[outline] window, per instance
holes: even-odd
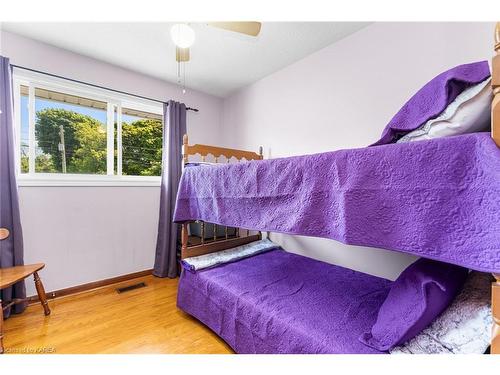
[[[14,73],[15,101],[15,115],[19,136],[19,184],[79,185],[98,184],[136,184],[140,185],[159,184],[161,172],[162,152],[162,104],[140,99],[130,96],[37,73],[28,73],[16,69]]]
[[[122,146],[122,175],[136,175],[157,176],[161,176],[162,150],[162,116],[123,107],[122,112],[121,132],[122,136],[121,142]]]

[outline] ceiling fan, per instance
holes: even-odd
[[[187,23],[180,23],[172,26],[171,31],[171,36],[176,46],[176,60],[178,63],[190,61],[190,52],[189,47],[194,43],[195,37],[195,32]],[[260,33],[261,27],[261,22],[208,22],[206,25],[213,27],[247,35],[255,37]]]

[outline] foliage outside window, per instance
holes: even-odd
[[[158,115],[133,110],[124,108],[122,112],[122,175],[134,175],[157,176],[161,176],[162,152],[162,122]]]
[[[31,82],[26,85],[18,84],[17,102],[20,131],[20,164],[19,168],[21,175],[88,175],[108,177],[135,176],[160,176],[162,159],[162,117],[159,113],[161,107],[156,106],[156,113],[141,109],[141,103],[134,106],[132,101],[123,102],[119,99],[104,100],[84,95],[74,95],[58,89],[48,89]]]

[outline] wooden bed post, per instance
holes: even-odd
[[[493,99],[491,117],[492,137],[496,144],[500,147],[500,22],[496,24],[495,35],[495,54],[492,61],[492,79]],[[494,275],[495,281],[492,285],[492,313],[493,321],[491,347],[491,354],[500,354],[500,274],[496,275]]]
[[[181,232],[181,259],[183,259],[186,257],[188,244],[188,223],[182,223]]]
[[[496,24],[495,35],[495,55],[492,61],[492,87],[494,96],[493,99],[491,116],[492,136],[497,145],[500,147],[500,22]]]
[[[2,301],[0,298],[0,354],[2,354],[4,353],[3,336],[3,329],[4,331],[3,324],[3,312],[2,305]]]
[[[187,252],[188,242],[188,223],[182,223],[181,228],[181,259],[185,258]],[[182,162],[182,169],[184,170],[185,166],[188,162],[189,157],[188,142],[188,135],[184,133],[183,137],[182,156],[183,161]]]
[[[490,352],[493,354],[500,354],[500,274],[496,274],[498,275],[494,275],[496,280],[492,285],[492,310],[493,324],[492,333],[491,348]]]
[[[183,163],[183,168],[188,162],[188,158],[189,154],[188,149],[188,136],[189,135],[185,134],[183,136],[183,145],[182,149]]]

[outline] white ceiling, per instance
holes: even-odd
[[[191,24],[196,34],[196,40],[191,49],[191,61],[186,64],[186,87],[223,97],[238,89],[254,82],[296,61],[365,27],[368,23],[342,22],[267,22],[262,25],[261,34],[255,38],[210,27],[204,24],[195,23]],[[16,23],[2,23],[3,29],[15,33],[81,54],[171,82],[177,83],[177,65],[175,61],[175,47],[170,37],[171,23]]]

